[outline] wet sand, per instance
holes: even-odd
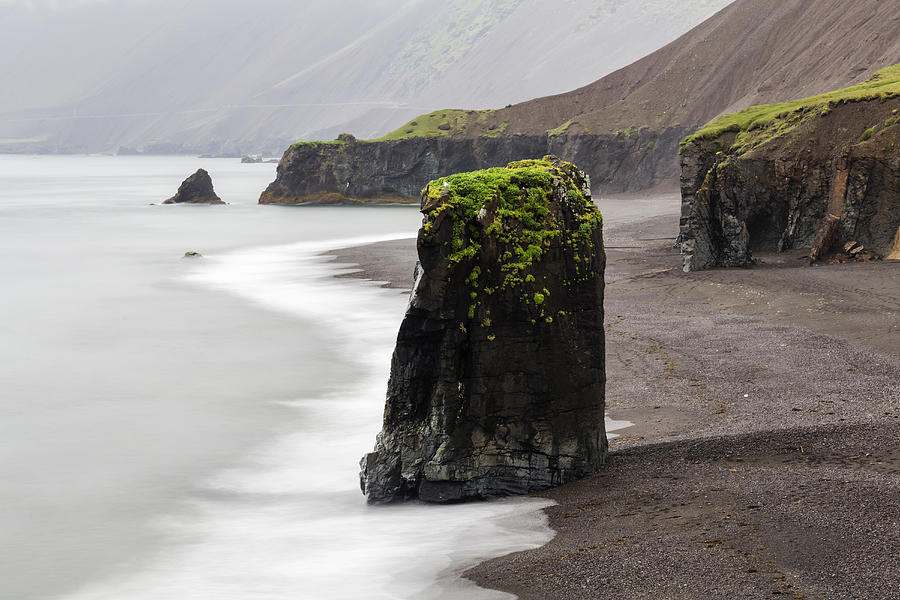
[[[900,261],[808,267],[802,252],[761,255],[757,268],[684,274],[674,245],[680,204],[676,193],[653,197],[602,200],[608,256],[606,312],[608,339],[608,417],[636,423],[612,442],[609,464],[597,476],[541,494],[560,503],[546,511],[558,536],[543,548],[485,562],[466,573],[480,585],[512,592],[523,599],[618,598],[854,598],[900,598]],[[363,276],[410,288],[415,257],[414,239],[337,252],[339,261],[361,264]]]

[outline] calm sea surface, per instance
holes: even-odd
[[[275,165],[243,165],[232,159],[0,156],[0,533],[0,598],[14,600],[57,598],[76,600],[268,600],[505,598],[458,580],[456,572],[479,559],[544,544],[551,535],[539,511],[542,500],[521,500],[443,507],[417,505],[368,509],[357,486],[358,459],[372,448],[380,423],[391,350],[407,299],[404,294],[362,282],[332,277],[343,268],[320,255],[328,249],[415,235],[419,213],[410,207],[342,208],[257,206],[258,193],[274,178]],[[197,167],[207,168],[227,206],[157,206]],[[202,252],[203,259],[183,259],[186,251]]]

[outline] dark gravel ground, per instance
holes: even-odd
[[[560,503],[547,511],[558,536],[539,550],[515,554],[479,565],[467,575],[483,586],[504,589],[525,598],[724,598],[761,599],[779,596],[793,598],[887,599],[900,597],[898,544],[900,540],[898,424],[794,429],[635,446],[613,453],[605,470],[596,476],[543,495]]]
[[[416,239],[405,239],[393,241],[383,242],[342,249],[328,253],[335,256],[336,262],[360,266],[359,272],[341,276],[367,279],[383,283],[388,287],[407,290],[411,290],[414,280],[414,270],[417,260]]]
[[[765,598],[892,599],[900,597],[900,262],[807,267],[800,254],[763,256],[758,268],[683,274],[673,243],[679,213],[676,194],[653,198],[603,201],[608,258],[606,314],[608,337],[607,412],[612,419],[635,422],[612,441],[609,463],[597,476],[541,494],[559,503],[546,511],[557,536],[546,547],[485,562],[465,574],[481,585],[513,592],[524,600],[584,598]],[[361,276],[410,288],[415,257],[414,239],[340,251],[337,260],[361,264]]]

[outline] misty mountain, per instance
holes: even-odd
[[[99,152],[125,147],[161,152],[281,152],[291,141],[332,137],[344,130],[361,137],[377,137],[420,113],[443,107],[494,108],[583,86],[660,48],[728,4],[730,0],[641,1],[617,0],[335,0],[328,1],[260,0],[251,3],[228,0],[72,0],[0,0],[0,151]]]

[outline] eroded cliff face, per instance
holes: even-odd
[[[664,183],[676,181],[680,171],[677,156],[680,141],[696,128],[680,127],[672,127],[660,130],[634,128],[609,135],[599,135],[588,133],[566,133],[548,138],[548,152],[580,166],[589,174],[596,191],[605,194],[642,191]]]
[[[362,459],[361,486],[371,503],[417,498],[435,503],[534,492],[593,473],[603,463],[607,450],[604,422],[605,367],[603,305],[605,257],[600,214],[591,201],[589,179],[572,165],[548,158],[541,161],[525,161],[500,168],[452,176],[429,183],[421,199],[424,222],[418,238],[419,263],[414,291],[399,333],[392,364],[383,426],[374,451]]]
[[[691,131],[684,128],[671,128],[658,133],[647,129],[625,131],[612,135],[577,133],[553,135],[506,135],[471,137],[421,137],[384,141],[363,141],[347,136],[332,142],[312,142],[296,144],[288,149],[279,163],[276,180],[261,194],[260,203],[271,204],[401,202],[418,202],[422,187],[429,181],[448,174],[504,166],[512,161],[553,154],[583,166],[600,191],[610,193],[641,190],[676,177],[678,170],[676,155],[679,141]]]
[[[849,241],[859,242],[868,250],[881,255],[890,253],[900,222],[900,97],[890,96],[844,102],[818,109],[816,114],[793,113],[783,119],[798,122],[775,124],[771,139],[763,128],[744,132],[726,131],[717,136],[691,140],[681,151],[682,218],[681,233],[684,271],[690,271],[716,267],[743,267],[753,265],[753,251],[779,251],[809,247],[811,260],[819,260]],[[754,142],[752,135],[767,137]]]

